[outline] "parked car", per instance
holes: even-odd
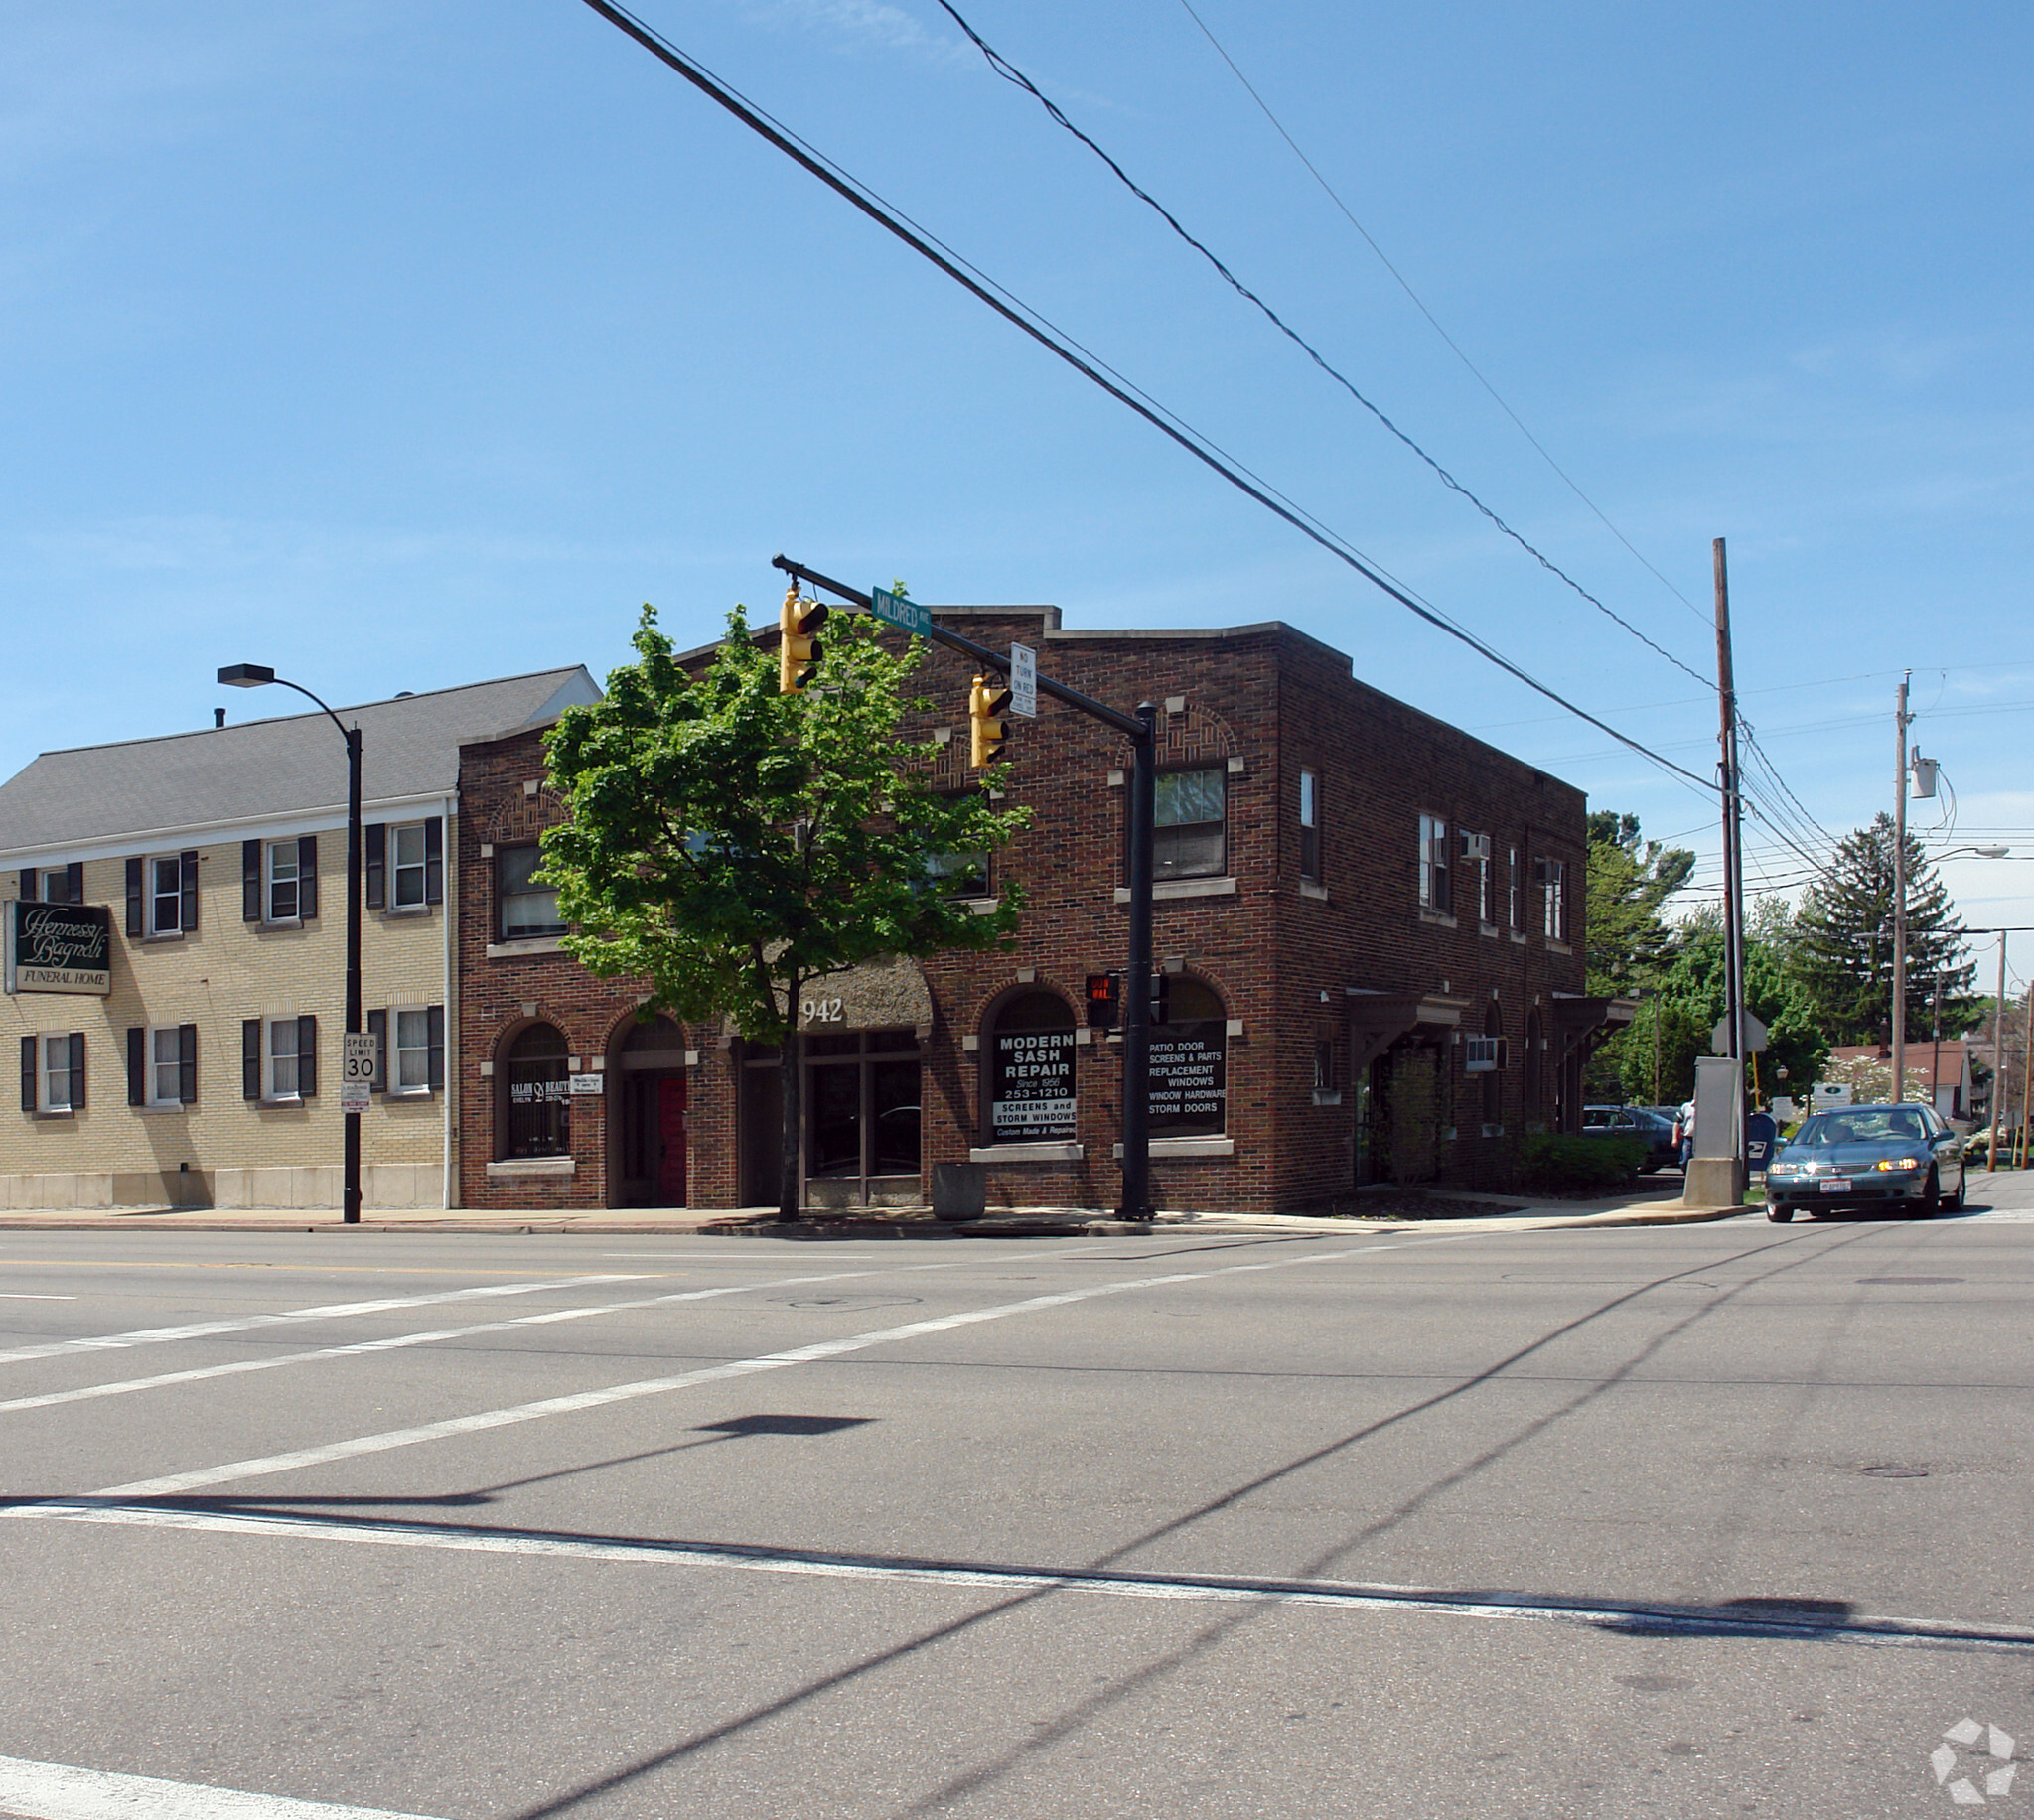
[[[1639,1167],[1640,1174],[1650,1174],[1664,1167],[1677,1166],[1678,1157],[1673,1140],[1673,1120],[1651,1108],[1638,1106],[1584,1106],[1582,1132],[1585,1137],[1622,1138],[1643,1142],[1647,1147],[1646,1157]]]
[[[1811,1116],[1779,1150],[1767,1173],[1767,1218],[1787,1222],[1801,1209],[1814,1214],[1847,1208],[1908,1209],[1922,1218],[1962,1204],[1965,1192],[1964,1148],[1960,1136],[1929,1106],[1914,1103],[1847,1107]]]

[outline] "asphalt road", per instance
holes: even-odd
[[[2034,1193],[2014,1178],[1961,1218],[1533,1232],[822,1244],[616,1238],[22,1233],[0,1235],[0,1815],[300,1820],[340,1807],[450,1820],[756,1820],[926,1816],[1902,1815],[2034,1808],[2034,1789],[2000,1785],[2034,1735]]]

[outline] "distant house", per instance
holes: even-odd
[[[1909,1095],[1929,1100],[1943,1117],[1961,1121],[1985,1115],[1986,1091],[1975,1083],[1976,1070],[1989,1067],[1989,1044],[1973,1039],[1908,1041],[1904,1053]],[[1833,1048],[1830,1062],[1876,1063],[1885,1069],[1885,1080],[1891,1086],[1891,1047],[1882,1044]]]

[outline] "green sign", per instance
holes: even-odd
[[[901,594],[878,588],[871,591],[872,613],[878,620],[911,633],[922,635],[929,634],[933,626],[930,611]]]
[[[107,907],[11,901],[5,905],[5,991],[104,995],[110,992],[111,915]]]

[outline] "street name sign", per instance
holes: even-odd
[[[1007,707],[1012,714],[1030,718],[1037,718],[1037,656],[1034,648],[1014,642],[1010,647],[1011,663],[1009,677],[1010,699]]]
[[[902,594],[874,587],[871,591],[871,611],[878,620],[911,633],[921,635],[929,634],[932,627],[930,611]]]
[[[343,1032],[342,1069],[340,1103],[341,1114],[364,1113],[369,1106],[377,1059],[377,1040],[372,1032]]]

